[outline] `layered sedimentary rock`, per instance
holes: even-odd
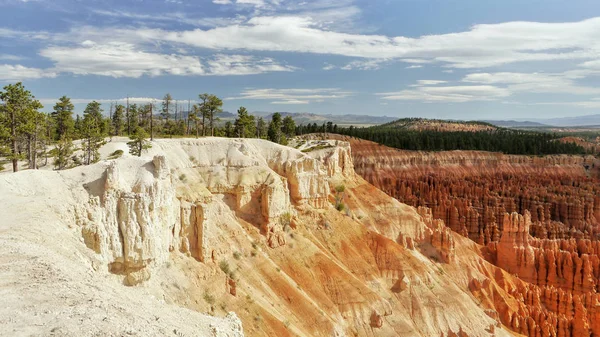
[[[208,138],[197,140],[156,140],[149,153],[140,158],[127,156],[87,167],[61,172],[33,172],[60,176],[53,188],[65,198],[59,202],[38,192],[34,201],[59,215],[52,225],[72,232],[64,251],[83,250],[87,255],[78,259],[91,265],[89,273],[114,289],[135,284],[126,293],[140,292],[147,298],[214,315],[232,317],[227,313],[234,310],[241,320],[245,335],[356,336],[435,336],[454,334],[465,336],[510,336],[507,331],[474,300],[468,287],[472,277],[484,278],[477,266],[494,267],[482,258],[480,250],[452,231],[427,208],[415,209],[392,198],[366,182],[354,173],[350,147],[347,143],[306,144],[312,150],[304,152],[264,141]],[[0,186],[16,194],[36,190],[35,182],[45,180],[41,177],[14,188],[11,181],[0,180]],[[238,331],[242,328],[235,320],[224,318],[227,329]],[[224,327],[216,325],[214,336],[223,335]],[[34,224],[25,228],[41,228]]]
[[[492,332],[501,324],[518,333],[529,336],[600,336],[600,261],[598,255],[600,248],[598,220],[600,215],[599,182],[597,173],[598,161],[592,157],[560,156],[534,157],[516,156],[479,152],[464,152],[428,153],[401,151],[361,140],[337,136],[351,143],[356,171],[366,179],[400,201],[418,207],[425,223],[430,223],[436,219],[458,233],[482,245],[483,256],[497,268],[478,266],[484,275],[470,279],[469,290],[497,323],[487,329]],[[400,293],[409,284],[402,276],[392,288]],[[458,330],[450,330],[447,335],[456,335]]]
[[[527,211],[524,217],[516,213],[505,216],[503,233],[499,242],[488,244],[489,259],[508,273],[517,276],[521,281],[512,283],[504,273],[496,273],[496,284],[488,281],[481,282],[474,280],[471,286],[473,292],[477,295],[484,295],[498,311],[502,322],[516,331],[529,336],[594,336],[600,334],[600,294],[598,294],[600,277],[600,261],[598,257],[598,242],[585,239],[553,240],[532,238],[529,234],[531,223],[531,216]],[[522,301],[520,305],[511,307],[507,301],[498,296],[498,286],[509,295]]]
[[[534,237],[553,239],[584,238],[596,238],[599,233],[600,205],[600,186],[597,174],[598,161],[593,157],[571,156],[550,156],[540,157],[505,155],[497,153],[466,151],[457,151],[434,153],[403,151],[379,145],[375,143],[343,136],[332,136],[350,141],[356,172],[368,181],[402,202],[416,207],[425,206],[432,209],[434,218],[441,219],[453,230],[481,244],[498,240],[503,229],[504,214],[515,212],[522,214],[529,210],[532,220],[531,233]]]

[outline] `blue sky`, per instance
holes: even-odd
[[[600,114],[600,2],[593,0],[560,1],[556,0],[328,0],[300,1],[276,0],[69,0],[0,0],[0,86],[22,80],[49,111],[57,98],[63,95],[71,96],[79,112],[91,99],[107,103],[129,96],[132,102],[158,100],[168,92],[185,105],[204,91],[224,98],[224,109],[234,112],[241,104],[251,111],[280,111],[472,119],[539,118]]]

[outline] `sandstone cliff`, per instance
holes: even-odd
[[[0,223],[7,232],[24,247],[34,241],[40,249],[29,263],[39,269],[60,262],[50,261],[42,266],[35,256],[65,256],[64,268],[53,273],[51,287],[61,287],[60,277],[65,279],[64,297],[55,298],[56,310],[29,308],[44,325],[31,329],[35,333],[47,334],[55,325],[76,335],[90,335],[96,330],[52,320],[45,315],[80,318],[64,309],[77,300],[81,311],[110,309],[130,313],[137,306],[159,308],[148,314],[123,314],[117,334],[126,334],[130,320],[139,320],[130,328],[145,334],[217,335],[235,336],[242,329],[247,336],[345,336],[508,336],[499,313],[491,314],[492,307],[482,307],[469,288],[473,279],[484,279],[495,267],[485,260],[478,247],[453,232],[427,208],[414,209],[388,196],[355,174],[351,151],[348,143],[305,144],[301,151],[260,140],[206,138],[197,140],[155,140],[151,152],[140,158],[125,157],[63,172],[26,171],[0,177],[1,199],[10,215]],[[162,306],[178,307],[173,329],[162,334],[167,317]],[[24,332],[27,314],[7,321],[13,331]],[[100,293],[98,303],[81,300],[82,278],[90,294]],[[86,324],[104,319],[92,314]],[[335,192],[335,186],[345,185],[344,193]],[[198,312],[224,317],[219,319],[202,316]],[[336,209],[336,201],[344,204],[343,211]],[[186,326],[185,321],[201,323]],[[9,317],[5,310],[0,317]]]
[[[578,238],[595,238],[599,234],[600,204],[600,186],[596,171],[599,162],[593,157],[569,156],[553,156],[537,157],[506,155],[495,153],[468,151],[457,151],[434,153],[403,151],[344,136],[325,135],[351,141],[356,172],[375,186],[402,202],[416,207],[425,206],[432,209],[434,218],[442,220],[453,230],[481,244],[498,240],[503,229],[504,214],[515,212],[522,214],[529,210],[532,218],[531,234],[539,238],[557,239]]]

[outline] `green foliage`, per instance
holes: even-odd
[[[226,260],[222,260],[219,264],[220,269],[227,275],[231,278],[233,278],[233,272],[230,268],[229,264]]]
[[[55,129],[54,132],[54,139],[59,140],[66,136],[70,138],[74,136],[75,128],[75,121],[73,118],[74,106],[70,100],[67,96],[62,96],[59,100],[54,106],[54,110],[51,114],[54,124]]]
[[[345,189],[345,185],[342,184],[335,187],[336,194],[335,197],[335,206],[337,210],[341,212],[345,209],[345,206],[342,201],[344,196]]]
[[[235,137],[235,131],[233,127],[231,122],[229,121],[227,121],[225,125],[224,132],[226,137]]]
[[[217,115],[223,111],[222,109],[223,101],[214,94],[204,94],[198,95],[203,102],[200,104],[199,109],[202,116],[203,136],[206,135],[206,127],[205,120],[208,120],[209,126],[211,132],[210,135],[213,136],[215,135],[215,129],[214,122],[219,120],[218,119]]]
[[[276,143],[280,143],[281,142],[282,134],[281,130],[282,128],[282,121],[281,114],[277,113],[274,113],[268,128],[268,140],[269,140]]]
[[[54,159],[53,163],[56,170],[62,170],[71,166],[73,162],[71,158],[73,156],[74,150],[72,141],[67,135],[63,135],[63,136],[57,143],[55,148],[50,152]]]
[[[236,251],[234,252],[233,253],[233,257],[237,260],[239,260],[241,257],[241,253]]]
[[[179,174],[179,180],[183,182],[184,182],[188,179],[187,178],[185,174],[181,174],[180,176]]]
[[[100,103],[94,101],[88,104],[84,112],[84,116],[81,127],[81,135],[83,139],[82,144],[82,149],[84,152],[84,161],[86,165],[97,162],[100,158],[99,149],[104,143],[104,138],[106,134],[106,125],[103,118]]]
[[[140,157],[143,151],[148,149],[152,147],[151,143],[148,140],[149,135],[144,129],[138,126],[135,129],[133,133],[130,137],[131,141],[127,143],[129,150],[130,154],[136,156]]]
[[[122,149],[121,151],[120,149],[113,152],[109,155],[108,159],[117,159],[121,157],[124,153]]]
[[[283,125],[282,130],[285,135],[289,138],[293,137],[295,133],[296,127],[295,123],[292,117],[290,116],[286,116],[283,120]]]
[[[338,128],[338,133],[372,141],[385,145],[401,149],[420,151],[476,150],[494,152],[502,152],[508,154],[531,155],[564,154],[585,154],[585,149],[573,143],[562,143],[556,140],[562,136],[556,134],[498,128],[493,130],[478,131],[474,132],[468,131],[435,131],[427,130],[423,131],[413,130],[398,126],[406,123],[392,124],[363,128]],[[487,127],[487,123],[477,123]]]
[[[27,137],[29,145],[33,141],[34,152],[37,152],[35,139],[39,134],[44,117],[38,110],[43,107],[39,101],[35,99],[31,92],[25,89],[21,82],[17,82],[19,83],[6,85],[0,93],[0,117],[0,151],[6,159],[11,160],[13,164],[13,172],[18,171],[18,160],[25,158],[18,146],[19,140],[23,137]],[[28,151],[30,161],[33,155]]]
[[[303,149],[302,151],[303,153],[307,153],[319,150],[326,149],[334,147],[333,145],[327,144],[319,144],[319,145],[308,148]]]
[[[112,129],[114,132],[114,136],[118,136],[122,135],[124,126],[124,118],[125,108],[124,106],[119,104],[115,108],[115,110],[112,116]]]
[[[214,296],[213,296],[207,292],[205,292],[203,296],[204,300],[209,304],[212,306],[215,302],[215,300]]]
[[[263,139],[267,139],[268,132],[268,128],[267,124],[262,117],[259,117],[257,121],[256,130],[256,138]]]
[[[255,117],[252,115],[250,115],[245,107],[240,107],[237,112],[238,113],[238,117],[235,121],[234,125],[235,129],[235,136],[242,138],[252,138],[256,134]]]

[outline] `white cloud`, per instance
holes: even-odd
[[[183,44],[200,48],[224,50],[280,51],[340,55],[355,57],[377,59],[403,59],[408,61],[437,62],[449,67],[462,68],[483,68],[524,61],[573,60],[586,60],[596,59],[600,49],[600,40],[596,34],[600,29],[600,17],[572,23],[554,23],[512,22],[496,24],[476,25],[467,31],[458,33],[424,36],[419,38],[395,37],[342,33],[320,28],[320,22],[308,17],[279,15],[254,17],[242,24],[236,24],[205,30],[200,29],[181,31],[172,31],[157,29],[118,29],[107,34],[112,38],[123,36],[129,40],[142,40],[148,43],[163,42]],[[85,32],[101,36],[106,31],[89,28]]]
[[[328,63],[325,63],[325,64],[322,69],[326,71],[332,70],[336,68],[336,66]]]
[[[460,103],[474,101],[486,101],[495,100],[499,98],[510,96],[510,92],[506,89],[496,87],[487,85],[475,85],[471,86],[425,86],[414,89],[395,92],[379,93],[377,95],[382,96],[382,99],[389,100],[401,100],[427,102],[451,102]]]
[[[439,80],[418,80],[417,82],[418,84],[414,86],[420,86],[435,85],[447,83],[447,81]]]
[[[306,100],[290,100],[286,101],[275,101],[270,103],[273,104],[279,104],[290,105],[305,104],[309,104],[310,102]]]
[[[147,22],[175,22],[181,24],[186,24],[201,27],[216,27],[242,23],[247,19],[243,16],[239,15],[232,17],[191,17],[185,13],[177,12],[169,12],[158,15],[154,15],[138,13],[134,13],[125,11],[105,10],[94,10],[93,12],[99,15],[111,17],[122,18]]]
[[[421,65],[412,65],[405,68],[408,69],[416,69],[424,67]]]
[[[587,101],[565,102],[547,102],[535,103],[531,105],[555,105],[570,106],[584,108],[589,108],[596,109],[600,108],[600,101],[597,101],[593,100],[595,101]]]
[[[81,98],[70,98],[71,103],[76,104],[87,104],[94,101],[104,104],[116,103],[125,104],[128,99],[130,104],[158,103],[162,101],[162,98],[142,97],[129,97],[129,99],[125,98],[103,99]],[[52,105],[58,102],[58,98],[44,98],[39,100],[40,102],[47,105]],[[183,101],[187,102],[187,100],[181,100]]]
[[[384,60],[375,59],[373,60],[356,60],[349,63],[342,67],[341,68],[341,69],[346,70],[376,70],[381,68],[382,64],[389,62],[389,60],[383,59]]]
[[[228,75],[250,75],[268,72],[289,72],[297,69],[294,67],[281,65],[271,58],[266,58],[260,59],[253,56],[243,55],[233,55],[217,54],[213,59],[208,61],[209,73],[213,75],[223,76]]]
[[[99,44],[86,40],[78,47],[48,47],[39,53],[55,63],[53,72],[116,77],[132,77],[169,75],[188,76],[202,76],[249,75],[269,72],[294,71],[296,68],[278,63],[270,58],[259,58],[247,55],[233,55],[217,54],[203,62],[199,57],[185,55],[152,53],[137,49],[134,45],[127,43],[117,43]]]
[[[20,65],[16,65],[2,64],[0,67],[0,81],[19,81],[33,79],[48,78],[52,78],[57,76],[56,72],[50,71],[43,69],[35,68],[31,68]]]
[[[349,97],[353,93],[334,88],[297,89],[277,89],[269,88],[267,89],[248,89],[242,92],[239,96],[226,98],[226,100],[237,100],[241,99],[252,100],[269,100],[274,104],[307,104],[313,102],[321,102],[327,100],[337,99]]]
[[[0,54],[0,60],[15,61],[21,60],[24,58],[16,55],[4,54]]]
[[[57,70],[61,72],[66,72],[81,75],[95,75],[117,77],[132,77],[137,78],[144,75],[157,76],[165,74],[178,75],[201,75],[205,72],[199,58],[190,56],[171,55],[152,53],[141,51],[132,44],[124,43],[112,43],[101,45],[96,44],[88,40],[83,43],[81,47],[49,47],[40,51],[41,55],[53,61]]]
[[[574,70],[561,73],[519,73],[509,72],[487,73],[477,73],[469,74],[464,77],[463,81],[472,83],[502,85],[513,93],[558,93],[580,95],[591,95],[600,94],[600,88],[577,85],[574,81],[574,79],[582,78],[588,76],[591,72]]]

